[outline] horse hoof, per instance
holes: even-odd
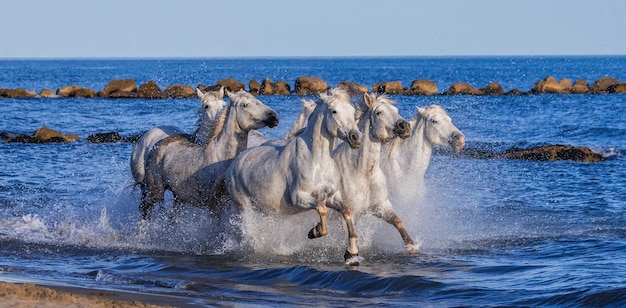
[[[406,248],[406,252],[410,254],[415,254],[419,253],[419,251],[416,245],[407,245]]]
[[[327,234],[324,234],[318,230],[318,227],[314,227],[316,228],[311,229],[309,233],[308,232],[308,237],[309,239],[313,239],[321,237]]]
[[[360,259],[361,259],[358,255],[358,253],[356,254],[351,253],[347,251],[346,251],[344,255],[344,258],[346,265],[353,266],[359,266],[360,264]]]

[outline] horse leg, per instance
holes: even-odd
[[[182,212],[183,208],[183,203],[174,193],[173,199],[173,203],[172,208],[170,212],[169,219],[170,224],[173,224],[178,223],[178,219],[180,216]]]
[[[344,259],[348,265],[354,266],[358,266],[359,262],[357,258],[358,256],[357,236],[355,230],[350,210],[345,209],[341,212],[346,223],[348,231],[349,242],[349,246],[344,255]]]
[[[413,241],[404,227],[403,223],[399,217],[391,210],[387,210],[382,213],[376,213],[375,215],[392,225],[397,229],[404,242],[408,253],[419,253]]]
[[[146,221],[150,219],[152,215],[152,209],[154,205],[154,200],[150,197],[150,193],[148,192],[147,188],[143,187],[141,187],[141,201],[139,207],[141,213],[142,219],[142,220]]]
[[[317,226],[310,230],[308,237],[311,239],[318,238],[327,235],[328,231],[327,230],[327,226],[326,219],[327,213],[326,200],[320,200],[316,202],[316,209],[320,216],[320,221]]]
[[[154,204],[157,202],[162,202],[164,199],[164,195],[165,191],[164,187],[157,182],[151,181],[147,177],[148,181],[142,187],[142,196],[140,206],[140,210],[142,214],[142,219],[145,220],[150,219],[152,215]]]

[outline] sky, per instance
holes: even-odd
[[[407,0],[265,0],[261,1],[229,0],[149,0],[0,0],[0,58],[219,58],[242,57],[350,57],[373,56],[456,56],[527,55],[626,55],[626,0],[515,0],[433,0],[429,1]]]

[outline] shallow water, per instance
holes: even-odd
[[[405,255],[399,235],[392,227],[367,214],[356,225],[363,260],[360,267],[347,267],[343,262],[347,234],[338,214],[329,214],[330,235],[313,241],[305,237],[317,219],[314,212],[288,217],[276,217],[248,212],[241,216],[210,217],[205,210],[187,208],[178,225],[167,224],[165,207],[150,224],[139,226],[139,192],[133,188],[128,162],[133,147],[131,143],[89,144],[85,140],[70,144],[0,144],[0,278],[13,276],[104,289],[137,291],[184,296],[190,305],[233,305],[370,306],[383,304],[430,306],[623,306],[626,302],[626,108],[626,95],[542,95],[485,97],[463,96],[393,96],[405,118],[414,115],[416,105],[442,104],[466,136],[467,147],[493,151],[546,144],[562,144],[589,147],[609,158],[599,163],[517,161],[502,159],[473,159],[434,155],[425,179],[428,191],[425,200],[393,204],[420,248],[420,255]],[[533,82],[547,77],[594,80],[606,74],[625,80],[626,57],[597,58],[460,58],[205,60],[136,60],[0,61],[0,87],[55,88],[73,84],[100,89],[112,78],[134,78],[139,83],[155,78],[161,87],[174,83],[207,84],[231,76],[242,81],[267,77],[292,82],[299,75],[321,76],[334,85],[343,79],[368,85],[382,80],[434,79],[443,91],[454,81],[467,81],[479,88],[496,79],[506,88],[530,89]],[[116,131],[128,137],[157,125],[174,125],[192,131],[198,99],[161,100],[37,99],[0,99],[1,130],[29,134],[43,126],[85,137],[94,133]],[[291,126],[300,109],[297,96],[270,96],[259,98],[277,111],[282,120],[278,128],[261,130],[271,138],[282,136]]]

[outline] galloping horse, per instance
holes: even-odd
[[[328,94],[322,93],[316,107],[308,120],[308,125],[298,134],[286,142],[271,142],[246,150],[236,157],[226,172],[225,177],[226,187],[234,202],[243,209],[254,207],[270,212],[284,214],[293,214],[312,209],[317,210],[321,220],[309,233],[309,238],[316,238],[328,234],[326,221],[327,207],[340,200],[340,174],[337,166],[331,155],[332,145],[335,138],[339,138],[347,142],[352,149],[360,147],[362,137],[355,120],[355,109],[350,102],[350,98],[346,91],[334,89]]]
[[[143,185],[145,174],[145,166],[150,152],[156,143],[172,135],[185,134],[182,130],[173,126],[159,126],[149,130],[142,135],[136,143],[130,161],[131,172],[135,181],[139,186]],[[209,139],[212,134],[213,124],[222,109],[226,108],[226,103],[223,99],[224,95],[224,88],[222,87],[217,91],[211,91],[204,93],[198,89],[196,89],[198,97],[200,98],[201,104],[198,110],[198,119],[196,123],[197,128],[192,138],[197,144],[205,144]]]
[[[409,139],[396,139],[384,145],[380,165],[390,184],[390,195],[392,199],[405,201],[414,197],[422,198],[425,192],[424,183],[424,176],[430,161],[433,145],[448,146],[460,151],[465,145],[465,135],[453,124],[451,118],[441,106],[434,105],[424,108],[418,107],[418,112],[410,122],[412,130]],[[407,182],[413,185],[409,190],[406,186]]]
[[[183,202],[188,202],[195,206],[207,208],[213,206],[211,192],[216,182],[220,179],[233,158],[247,147],[248,134],[250,130],[277,126],[279,120],[276,112],[262,103],[247,92],[241,90],[236,93],[227,92],[231,102],[228,108],[224,110],[216,122],[216,126],[210,139],[205,145],[199,145],[192,142],[180,135],[171,136],[159,142],[148,158],[146,168],[145,186],[142,190],[142,199],[140,207],[143,219],[147,219],[150,215],[155,202],[163,200],[165,190],[170,189],[174,196],[173,214],[179,211]]]
[[[410,125],[398,113],[398,109],[394,106],[395,102],[384,96],[378,96],[365,93],[363,99],[365,109],[359,122],[359,128],[363,136],[361,147],[357,150],[350,149],[345,143],[340,144],[332,155],[341,173],[341,192],[342,202],[335,203],[334,209],[342,214],[347,225],[349,240],[350,244],[344,256],[347,263],[353,265],[358,265],[358,261],[354,257],[358,256],[357,236],[353,224],[352,215],[358,215],[366,212],[371,213],[391,224],[398,230],[406,246],[409,253],[416,253],[414,243],[403,226],[402,222],[393,211],[391,203],[388,198],[388,190],[386,178],[379,165],[382,144],[398,137],[407,138],[410,134]]]

